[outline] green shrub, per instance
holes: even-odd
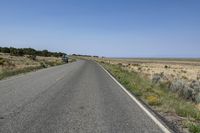
[[[191,104],[191,105],[185,102],[186,103],[177,103],[175,109],[176,113],[180,116],[182,117],[195,118],[196,120],[200,120],[200,111],[197,109]]]
[[[200,125],[190,124],[189,125],[189,131],[192,133],[200,133]]]
[[[43,68],[47,68],[47,66],[44,62],[40,62],[40,66]]]
[[[181,80],[175,80],[177,81],[173,81],[170,87],[170,90],[173,92],[177,92],[183,89],[185,85],[185,83]]]
[[[36,55],[29,55],[28,58],[35,61],[36,59]]]
[[[0,58],[0,65],[4,65],[5,61],[3,58]]]

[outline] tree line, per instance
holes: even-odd
[[[76,54],[72,54],[72,56],[77,56],[88,57],[92,57],[99,58],[99,56],[92,55],[88,55]]]
[[[61,56],[65,55],[65,53],[59,52],[51,52],[47,50],[36,50],[32,48],[22,48],[6,47],[0,47],[0,52],[5,53],[10,53],[11,55],[18,56],[30,55],[33,56],[40,56],[51,57],[49,56],[58,57],[63,57]]]

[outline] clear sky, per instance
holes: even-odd
[[[37,49],[47,49],[53,51],[60,51],[68,53],[87,54],[104,56],[123,57],[200,57],[200,0],[0,0],[0,46],[27,47],[31,47]]]

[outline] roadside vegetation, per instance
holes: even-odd
[[[37,70],[39,69],[46,68],[53,66],[60,65],[66,63],[62,60],[62,56],[66,53],[56,52],[51,52],[46,50],[40,51],[30,48],[15,48],[9,47],[11,48],[5,47],[0,47],[0,80],[10,76],[16,75],[22,73],[24,73]],[[70,60],[69,58],[69,62],[73,62],[76,60],[71,58]]]
[[[119,64],[111,64],[107,62],[101,61],[99,62],[122,84],[139,99],[143,101],[148,105],[154,110],[173,124],[176,125],[184,132],[187,130],[193,133],[200,133],[200,113],[199,109],[198,104],[197,104],[189,99],[185,98],[184,96],[180,96],[180,94],[181,93],[185,93],[185,97],[186,96],[190,95],[190,92],[186,91],[181,91],[180,93],[176,92],[170,91],[169,87],[177,88],[175,87],[180,86],[179,83],[176,82],[172,84],[171,82],[162,82],[158,84],[151,80],[146,76],[138,72],[128,69],[124,68],[122,64],[118,63]]]
[[[0,47],[0,52],[3,53],[8,53],[13,56],[18,56],[31,55],[32,57],[37,56],[51,57],[49,56],[57,57],[61,57],[66,53],[58,52],[51,52],[47,50],[41,50],[43,51],[32,49],[34,48],[22,48],[6,47]]]

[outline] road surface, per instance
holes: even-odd
[[[155,123],[121,88],[99,65],[91,61],[78,61],[73,63],[54,67],[33,72],[0,81],[0,133],[159,133],[164,132]]]

